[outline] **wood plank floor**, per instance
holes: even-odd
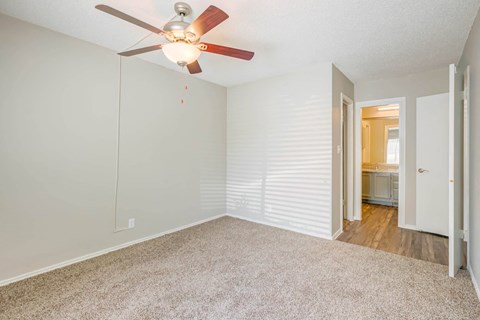
[[[398,208],[385,206],[369,204],[363,204],[362,209],[362,221],[352,221],[344,220],[344,231],[336,240],[368,247],[401,255],[445,265],[448,265],[448,238],[406,229],[398,228]]]

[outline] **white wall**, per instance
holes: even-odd
[[[463,73],[467,65],[470,65],[471,74],[470,85],[470,164],[470,203],[469,226],[470,235],[469,240],[469,257],[470,271],[476,280],[477,290],[480,299],[480,293],[479,289],[480,285],[480,199],[478,195],[480,194],[480,92],[478,89],[480,86],[480,15],[477,16],[465,46],[464,51],[459,63],[458,72]]]
[[[227,140],[227,213],[241,217],[327,238],[331,237],[332,169],[332,64],[325,64],[306,68],[294,73],[235,87],[228,88]]]
[[[396,78],[359,82],[355,84],[355,100],[358,102],[399,97],[406,97],[406,170],[405,221],[407,225],[416,225],[416,97],[425,96],[448,92],[448,65],[445,68]]]
[[[342,145],[341,136],[342,138],[341,125],[341,112],[343,105],[343,101],[341,101],[341,95],[342,93],[352,100],[354,99],[354,84],[333,64],[332,71],[332,191],[332,235],[335,235],[340,229],[343,223],[343,219],[340,214],[342,192],[341,187],[341,180],[342,162],[341,155],[337,151],[337,146]]]
[[[134,58],[124,61],[118,227],[126,226],[128,217],[136,218],[136,229],[113,234],[113,220],[118,74],[118,56],[112,51],[5,16],[0,14],[0,37],[2,41],[0,58],[0,281],[60,262],[217,215],[225,213],[226,89]]]

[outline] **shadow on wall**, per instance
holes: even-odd
[[[212,213],[223,214],[225,213],[225,197],[226,191],[225,170],[219,170],[219,168],[225,168],[225,155],[224,150],[220,150],[218,144],[212,143],[202,150],[200,164],[201,162],[200,175],[200,210],[206,215],[211,215]]]
[[[235,108],[229,119],[237,123],[229,128],[228,157],[227,201],[227,212],[234,215],[241,216],[325,236],[330,228],[331,194],[331,118],[327,116],[321,106],[331,103],[318,96],[313,96],[303,104],[295,104],[293,99],[287,96],[282,96],[280,101],[270,104],[264,108],[260,117],[252,121],[250,108]]]

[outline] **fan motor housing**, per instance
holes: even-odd
[[[163,30],[169,32],[171,32],[184,31],[189,25],[190,24],[183,21],[171,21],[164,25]]]
[[[170,42],[183,41],[194,43],[198,41],[198,37],[191,32],[185,32],[185,31],[189,25],[189,23],[183,21],[183,18],[191,14],[192,11],[191,6],[184,2],[177,2],[174,6],[175,11],[177,15],[181,17],[181,21],[171,21],[165,24],[163,28],[166,32],[165,36]]]

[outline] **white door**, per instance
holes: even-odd
[[[417,159],[416,202],[417,228],[422,231],[448,236],[448,227],[449,163],[449,93],[417,98],[417,107],[416,124],[417,132],[416,155]]]
[[[463,76],[456,73],[456,66],[452,64],[449,69],[449,198],[449,276],[454,277],[462,265],[463,247],[463,198],[462,194],[463,176],[463,110],[461,92]]]

